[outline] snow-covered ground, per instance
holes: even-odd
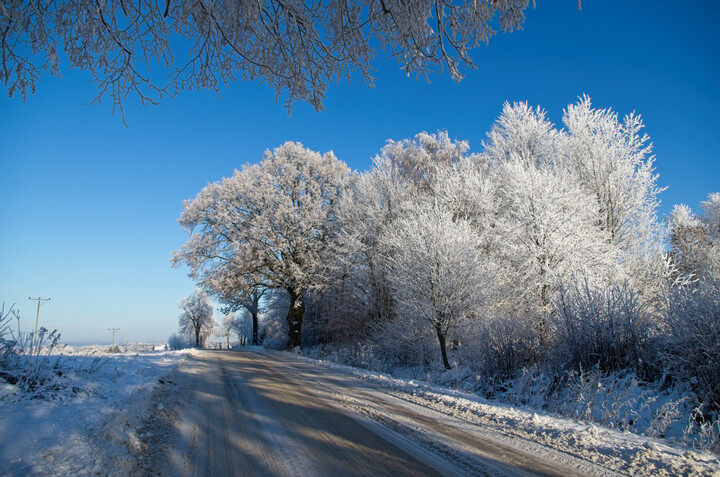
[[[157,386],[163,386],[162,377],[174,370],[175,366],[187,356],[187,351],[164,351],[164,345],[140,344],[120,345],[121,353],[108,353],[108,345],[57,348],[56,353],[62,353],[58,367],[62,372],[57,390],[47,389],[35,395],[19,394],[14,386],[0,379],[0,475],[21,476],[44,475],[107,475],[110,468],[115,475],[130,475],[135,466],[136,456],[140,442],[135,432],[152,407],[152,391]],[[163,351],[152,351],[154,347]]]
[[[62,359],[63,378],[68,384],[52,396],[34,399],[21,395],[9,384],[0,384],[0,475],[131,475],[136,468],[138,457],[144,449],[142,427],[147,428],[150,416],[164,405],[153,400],[169,395],[163,390],[177,366],[184,362],[189,352],[152,351],[152,345],[125,346],[122,353],[106,353],[107,347],[65,347]],[[373,391],[388,393],[413,405],[419,406],[476,424],[510,443],[520,443],[545,448],[552,452],[578,457],[622,475],[699,475],[720,476],[720,462],[717,455],[671,444],[666,441],[601,427],[577,420],[556,418],[531,409],[491,404],[474,396],[354,368],[296,356],[297,360],[313,364],[321,377],[323,372],[360,377]],[[174,399],[183,399],[182,390],[175,386],[172,393]]]

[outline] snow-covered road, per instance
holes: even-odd
[[[267,355],[251,352],[203,352],[196,355],[186,368],[192,369],[191,376],[180,377],[188,381],[179,384],[192,393],[185,406],[177,399],[163,405],[161,409],[175,408],[178,412],[163,423],[155,418],[148,427],[154,429],[146,443],[148,449],[153,449],[140,465],[150,474],[177,475],[329,475],[440,475],[437,471],[386,439],[371,432],[341,408],[332,403],[324,392],[319,392],[288,368],[284,359],[268,359]],[[172,422],[175,417],[180,417],[179,425]]]
[[[555,417],[532,408],[516,408],[475,396],[357,368],[313,360],[295,354],[252,348],[242,352],[184,351],[152,351],[153,346],[127,345],[122,353],[104,353],[99,347],[63,349],[64,356],[56,358],[64,373],[41,392],[24,394],[11,384],[0,382],[0,476],[57,476],[78,475],[125,476],[242,475],[568,475],[699,476],[720,477],[720,461],[716,454],[687,448],[669,441],[606,428],[584,421]]]
[[[282,353],[201,351],[181,366],[168,385],[158,389],[156,411],[140,431],[144,452],[139,468],[148,475],[346,475],[614,475],[613,470],[529,440],[502,434],[466,420],[443,413],[395,391],[391,393],[374,383]]]

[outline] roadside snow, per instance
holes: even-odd
[[[0,385],[0,475],[48,475],[129,475],[135,467],[137,451],[142,450],[136,431],[152,406],[151,395],[162,376],[171,372],[179,362],[186,357],[187,352],[153,351],[164,347],[141,344],[129,344],[121,347],[121,353],[107,353],[108,346],[66,347],[58,351],[58,367],[62,372],[57,390],[33,397],[17,393],[15,387],[3,381]]]

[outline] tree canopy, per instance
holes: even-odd
[[[152,103],[185,90],[205,88],[218,92],[220,87],[238,79],[265,82],[278,96],[285,94],[288,107],[298,100],[306,101],[320,111],[329,83],[352,78],[355,71],[370,85],[374,83],[372,63],[381,52],[397,59],[408,75],[426,75],[430,72],[447,70],[455,80],[462,79],[460,67],[475,68],[469,51],[495,34],[497,29],[507,32],[521,27],[530,0],[358,0],[349,2],[328,0],[236,1],[139,0],[132,2],[121,0],[57,0],[53,1],[9,0],[0,9],[0,53],[2,57],[0,76],[11,96],[17,91],[24,97],[34,92],[44,69],[59,77],[64,50],[71,68],[88,71],[97,85],[99,100],[108,94],[117,108],[130,94]]]

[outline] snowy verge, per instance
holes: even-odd
[[[142,448],[136,432],[152,406],[152,390],[163,383],[163,377],[172,371],[187,355],[188,351],[152,351],[153,345],[124,345],[119,353],[108,353],[108,346],[65,347],[57,358],[57,369],[62,371],[57,379],[56,391],[40,395],[25,395],[7,383],[0,384],[0,475],[130,475],[136,464],[136,455]]]
[[[492,430],[513,439],[522,447],[522,441],[533,442],[603,466],[621,474],[636,475],[697,475],[720,476],[720,460],[717,455],[710,452],[697,450],[662,439],[639,435],[575,419],[557,417],[528,406],[514,406],[491,402],[474,395],[412,380],[401,379],[363,369],[288,353],[284,355],[315,364],[320,367],[360,378],[374,388],[415,405],[421,406]],[[279,353],[265,349],[264,353]]]

